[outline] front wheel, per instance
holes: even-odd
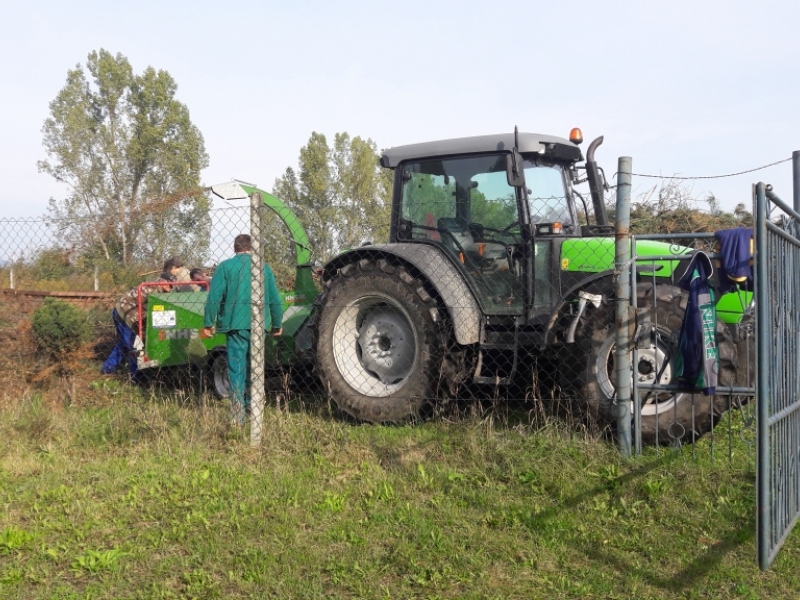
[[[574,347],[575,368],[570,371],[570,392],[586,405],[588,412],[598,417],[600,421],[613,424],[616,418],[614,401],[616,376],[614,366],[615,332],[609,308],[602,308],[593,315],[597,319],[585,323],[584,333],[574,345],[565,346],[566,350]],[[638,363],[632,366],[632,375],[640,385],[666,385],[678,383],[674,365],[678,350],[679,333],[686,307],[687,295],[675,286],[641,284],[637,288],[638,307],[647,308],[653,327],[650,343],[644,348],[638,350]],[[727,397],[669,391],[661,392],[638,393],[641,410],[641,434],[644,443],[669,443],[676,440],[691,441],[710,431],[728,407]],[[735,386],[737,357],[736,347],[726,326],[718,320],[716,326],[716,338],[719,356],[718,387]]]
[[[347,265],[329,284],[323,300],[317,330],[317,363],[323,382],[340,409],[361,420],[373,422],[399,422],[418,415],[423,407],[436,396],[442,361],[442,344],[437,306],[422,284],[401,267],[395,267],[382,260],[377,261],[363,260],[359,264]]]

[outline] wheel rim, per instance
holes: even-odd
[[[227,366],[226,358],[224,354],[219,354],[214,357],[212,365],[212,378],[215,390],[215,391],[220,397],[225,398],[229,397],[230,393],[230,381]]]
[[[631,365],[632,379],[635,375],[638,385],[668,385],[673,383],[673,368],[671,360],[672,354],[670,347],[663,334],[656,333],[651,341],[651,345],[647,348],[637,350],[638,360],[637,365]],[[641,406],[641,413],[643,417],[663,414],[674,409],[676,405],[683,397],[684,393],[660,392],[652,392],[643,398]],[[614,352],[615,344],[612,338],[605,352],[598,357],[598,379],[602,392],[609,398],[613,398],[615,391]],[[633,401],[630,409],[633,411]]]
[[[386,296],[374,295],[360,298],[346,305],[336,319],[332,338],[334,358],[340,374],[349,385],[358,393],[375,397],[389,396],[405,385],[417,364],[417,336],[408,314],[397,302]]]

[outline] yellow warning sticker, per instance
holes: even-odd
[[[561,265],[562,270],[564,270],[568,269],[569,265],[569,259],[567,258],[562,258]]]

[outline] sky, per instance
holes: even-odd
[[[68,189],[37,169],[37,161],[45,158],[41,130],[51,102],[65,84],[68,70],[85,64],[88,53],[102,48],[126,56],[137,74],[149,66],[168,71],[178,84],[177,99],[188,107],[193,122],[203,134],[211,165],[201,173],[206,186],[237,178],[271,191],[275,179],[297,164],[298,153],[315,131],[326,135],[330,143],[337,132],[373,139],[379,149],[417,142],[519,130],[567,137],[571,128],[580,126],[587,141],[605,136],[596,158],[611,180],[620,156],[632,156],[633,173],[690,177],[732,174],[789,158],[800,145],[800,2],[721,0],[524,2],[512,3],[467,0],[339,1],[144,1],[126,2],[7,0],[0,2],[0,81],[4,82],[0,98],[0,218],[43,216],[49,197],[65,198]],[[698,200],[713,192],[724,209],[751,202],[751,185],[758,181],[772,183],[778,196],[792,204],[792,163],[786,162],[758,172],[729,178],[688,180],[685,185]],[[658,183],[657,179],[633,177],[634,200]]]

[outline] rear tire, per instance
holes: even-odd
[[[615,333],[613,322],[613,306],[605,306],[588,315],[583,334],[574,345],[564,346],[565,352],[569,352],[574,367],[568,370],[569,394],[584,402],[589,415],[597,417],[601,423],[613,425],[616,421],[614,357]],[[654,392],[648,397],[641,396],[641,430],[643,444],[664,444],[681,440],[690,442],[709,432],[728,408],[728,398],[724,396],[708,396],[679,392]],[[638,284],[637,289],[638,306],[648,310],[654,329],[650,347],[638,350],[638,364],[634,366],[634,372],[640,384],[677,384],[673,364],[677,352],[680,329],[689,296],[679,288],[667,285]],[[718,387],[736,386],[737,350],[729,331],[722,321],[717,320],[716,335],[719,357]]]
[[[416,280],[405,268],[391,265],[385,260],[374,261],[365,259],[356,264],[345,265],[328,285],[321,303],[317,332],[317,364],[323,384],[341,410],[360,420],[375,422],[398,422],[419,416],[422,409],[438,395],[438,384],[443,363],[443,340],[436,303],[420,281]]]

